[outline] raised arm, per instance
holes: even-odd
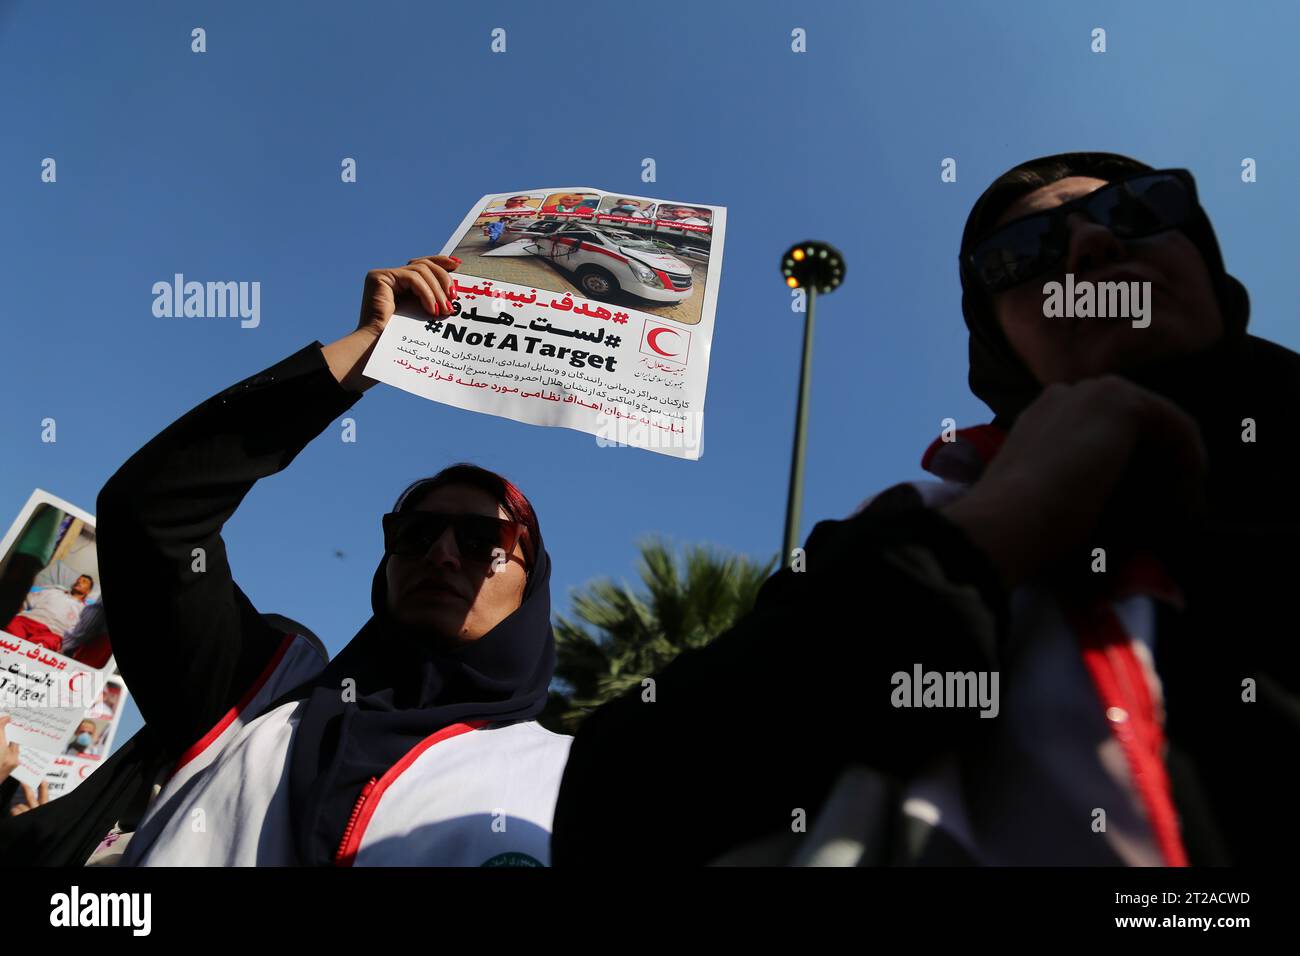
[[[373,271],[367,275],[358,329],[325,347],[315,341],[288,358],[205,401],[159,434],[126,462],[103,487],[97,502],[97,538],[106,617],[116,659],[147,723],[179,754],[210,729],[240,698],[262,671],[282,637],[262,617],[233,579],[220,531],[256,481],[286,468],[306,444],[359,399],[361,392],[375,383],[360,373],[401,293],[413,293],[429,311],[445,311],[452,259],[415,259],[405,267]]]
[[[345,390],[331,373],[319,343],[315,341],[288,358],[205,401],[164,430],[130,458],[106,483],[97,501],[97,542],[107,624],[117,661],[146,721],[178,754],[204,734],[250,687],[281,640],[234,582],[220,531],[257,480],[284,469],[305,445],[359,398],[359,392]]]

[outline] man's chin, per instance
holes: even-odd
[[[1123,374],[1139,370],[1162,358],[1162,351],[1152,347],[1158,344],[1153,338],[1145,341],[1133,338],[1142,334],[1145,330],[1126,327],[1099,329],[1087,338],[1080,336],[1073,341],[1057,380],[1070,383],[1110,374]]]

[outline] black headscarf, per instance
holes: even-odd
[[[289,760],[289,787],[295,846],[302,865],[331,865],[360,791],[372,777],[380,777],[424,738],[451,724],[477,718],[495,722],[531,719],[543,711],[557,656],[550,621],[550,559],[539,537],[520,606],[478,641],[451,652],[407,636],[392,622],[387,608],[385,571],[389,555],[386,551],[373,576],[371,598],[373,616],[319,676],[280,700],[305,699]],[[393,508],[398,512],[416,502],[437,476],[410,485]],[[355,681],[355,701],[344,701],[344,680]]]

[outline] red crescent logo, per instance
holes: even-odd
[[[646,339],[647,344],[657,353],[666,357],[671,357],[680,354],[675,352],[666,352],[657,345],[656,338],[663,333],[668,333],[676,336],[680,334],[675,330],[664,327],[660,327],[653,330],[647,334]]]

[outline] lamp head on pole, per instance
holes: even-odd
[[[811,240],[793,245],[782,257],[782,273],[788,287],[793,288],[810,288],[819,293],[830,293],[842,282],[845,270],[844,259],[840,252],[828,243]]]

